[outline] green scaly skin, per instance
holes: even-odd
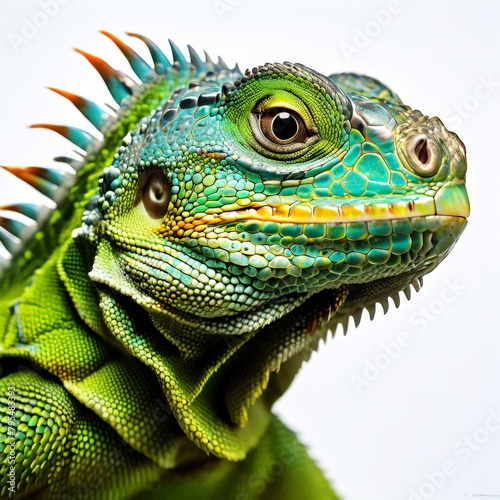
[[[349,74],[324,76],[299,64],[267,64],[242,74],[221,62],[203,61],[190,49],[191,65],[173,45],[173,64],[144,36],[156,65],[154,70],[114,36],[107,34],[127,57],[143,84],[130,89],[122,77],[86,54],[102,75],[120,106],[119,116],[105,120],[103,112],[66,94],[103,133],[104,141],[87,145],[81,132],[70,128],[60,133],[87,149],[65,199],[4,273],[0,286],[2,435],[2,495],[24,498],[147,498],[328,499],[338,498],[294,434],[272,415],[271,407],[327,332],[368,310],[414,285],[446,256],[465,226],[469,208],[465,185],[465,150],[459,139],[439,122],[403,105],[397,95],[373,78]],[[57,172],[47,170],[45,180],[34,170],[10,170],[43,191],[47,181],[60,184]]]

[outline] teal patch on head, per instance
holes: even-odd
[[[343,159],[343,164],[348,167],[353,167],[359,159],[361,154],[361,145],[359,144],[355,144],[355,145],[351,147]],[[340,172],[341,171],[337,169],[336,178],[340,178],[338,176]]]
[[[373,181],[382,184],[389,184],[390,172],[388,167],[379,155],[371,154],[367,154],[362,156],[355,166],[355,170],[366,177],[369,181]]]
[[[349,171],[344,177],[342,181],[344,187],[349,194],[354,197],[358,197],[362,196],[365,192],[368,184],[367,180],[364,176],[360,175],[354,171]]]

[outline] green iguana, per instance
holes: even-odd
[[[153,66],[117,37],[105,32],[127,58],[139,83],[97,57],[79,50],[102,76],[119,108],[105,111],[94,102],[63,90],[52,89],[75,105],[96,129],[95,135],[73,127],[37,124],[62,134],[83,152],[81,158],[55,158],[74,168],[74,176],[54,167],[2,167],[60,203],[50,215],[32,202],[1,205],[0,241],[15,258],[5,262],[0,287],[0,319],[2,496],[21,498],[76,498],[331,499],[338,498],[297,437],[270,412],[273,404],[288,387],[300,367],[323,338],[353,317],[356,325],[364,308],[373,316],[377,302],[387,309],[389,296],[398,302],[399,292],[420,287],[422,276],[434,269],[450,250],[465,227],[470,208],[465,187],[466,160],[464,144],[440,122],[404,105],[395,93],[373,78],[348,73],[325,76],[298,63],[265,64],[244,72],[198,54],[189,46],[190,61],[171,42],[172,61],[148,38],[132,33],[148,47]],[[25,234],[35,220],[39,226],[29,239]]]

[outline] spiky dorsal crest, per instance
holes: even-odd
[[[39,203],[15,203],[3,204],[0,200],[0,274],[9,267],[12,258],[24,250],[27,246],[32,235],[38,230],[42,230],[56,203],[64,203],[65,196],[75,179],[74,173],[85,164],[85,157],[100,146],[103,136],[119,121],[123,111],[133,106],[133,99],[143,93],[151,83],[161,78],[174,79],[183,73],[197,79],[203,79],[205,75],[213,73],[227,73],[228,77],[242,73],[236,65],[232,70],[221,58],[216,64],[205,51],[205,61],[199,55],[192,47],[188,45],[189,60],[170,39],[171,61],[155,43],[145,36],[135,33],[126,33],[131,37],[141,40],[147,48],[152,61],[152,66],[130,46],[114,35],[106,31],[100,31],[114,43],[127,60],[139,83],[127,74],[115,69],[103,59],[79,49],[75,49],[79,54],[83,55],[98,72],[106,85],[113,99],[119,107],[116,112],[111,105],[104,109],[90,99],[53,87],[48,88],[70,101],[82,114],[95,129],[95,133],[90,133],[77,127],[46,123],[33,124],[31,128],[44,128],[54,131],[67,139],[79,149],[74,152],[82,158],[56,157],[54,160],[69,165],[71,169],[37,166],[22,167],[0,166],[7,174],[15,176],[38,191],[53,202]]]

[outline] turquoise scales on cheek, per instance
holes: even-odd
[[[172,63],[150,39],[133,33],[148,46],[153,67],[116,36],[104,32],[125,55],[140,83],[111,68],[104,60],[79,50],[100,73],[120,109],[107,112],[88,99],[57,89],[51,89],[70,100],[88,119],[99,136],[71,127],[38,123],[65,136],[84,152],[82,159],[58,158],[76,169],[74,176],[50,167],[4,167],[59,203],[52,215],[29,203],[1,206],[0,241],[15,259],[4,263],[0,308],[2,384],[19,390],[18,426],[0,445],[4,455],[15,440],[19,457],[18,490],[42,498],[61,494],[121,498],[142,494],[188,498],[203,490],[206,499],[235,495],[257,498],[337,498],[296,437],[272,415],[271,408],[326,333],[353,318],[357,325],[365,308],[372,317],[379,302],[386,312],[390,296],[398,306],[400,290],[407,295],[446,256],[466,225],[469,209],[465,183],[465,147],[442,123],[404,105],[396,94],[373,78],[351,74],[325,76],[298,63],[268,64],[243,72],[206,56],[205,61],[189,46],[190,62],[172,42]],[[285,465],[279,477],[272,476],[273,463]],[[34,235],[25,234],[38,221]]]

